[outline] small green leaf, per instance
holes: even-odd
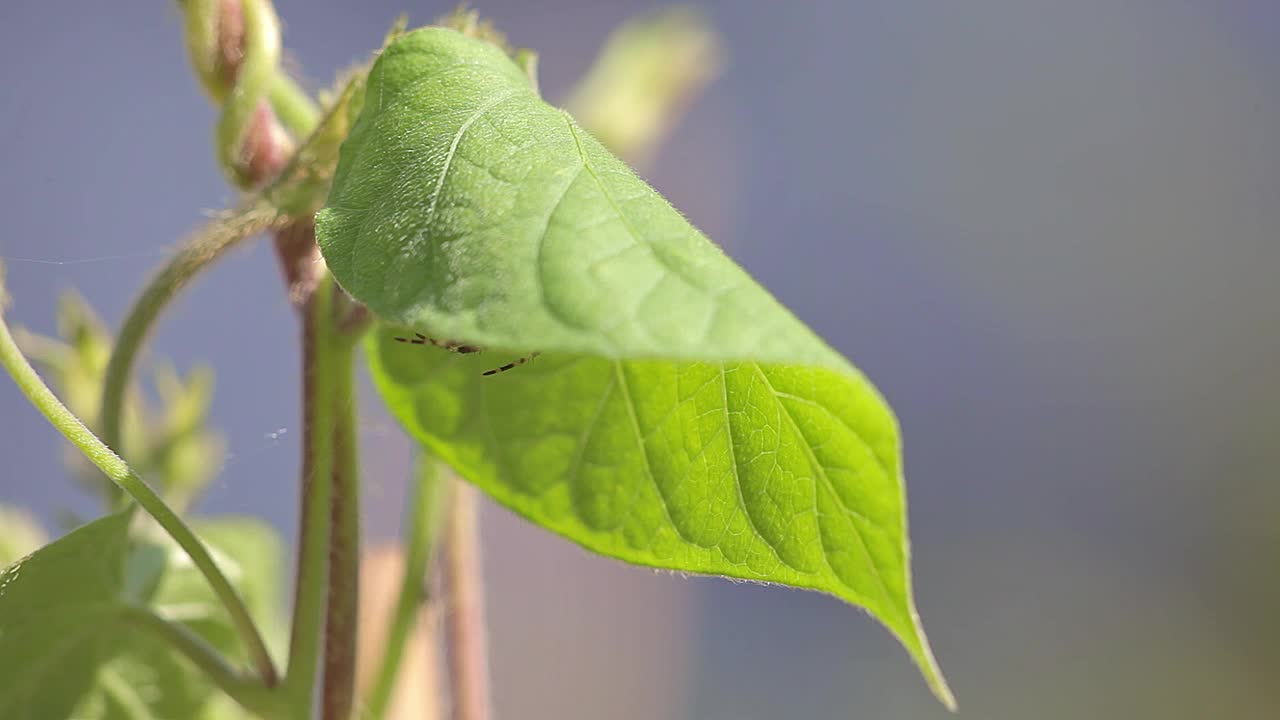
[[[0,571],[0,718],[62,718],[71,716],[71,711],[95,681],[97,671],[127,640],[128,630],[115,619],[125,585],[124,563],[128,550],[129,513],[123,512],[88,523]]]
[[[393,412],[412,434],[497,500],[537,523],[600,553],[645,565],[785,584],[827,592],[869,609],[903,642],[944,704],[953,704],[916,616],[910,586],[904,493],[897,426],[892,411],[862,375],[796,318],[566,114],[542,102],[518,66],[494,46],[439,28],[412,32],[388,46],[369,75],[365,105],[342,151],[328,206],[318,215],[318,237],[328,265],[345,289],[382,319],[438,339],[466,342],[492,351],[478,357],[395,343],[395,329],[381,329],[369,345],[374,375]],[[543,353],[536,361],[492,378],[482,372],[534,351]]]
[[[157,635],[145,632],[125,620],[127,608],[151,605],[157,613],[184,624],[233,662],[246,663],[239,640],[211,590],[183,552],[169,540],[129,542],[129,511],[89,523],[7,567],[0,575],[0,718],[74,718],[90,720],[242,717],[242,709],[229,714],[227,700],[202,673]],[[280,543],[272,530],[258,521],[233,518],[206,521],[196,524],[219,563],[267,631],[284,629],[279,614]]]

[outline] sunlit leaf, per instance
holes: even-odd
[[[542,102],[517,64],[495,47],[438,27],[410,33],[386,48],[369,76],[365,106],[343,149],[328,206],[318,216],[318,234],[327,263],[344,288],[383,320],[440,339],[479,345],[490,352],[462,357],[436,348],[395,343],[396,329],[381,328],[370,345],[378,388],[406,429],[490,495],[534,522],[603,554],[640,564],[798,586],[827,592],[870,610],[905,644],[944,703],[952,703],[916,617],[910,587],[904,492],[897,425],[890,408],[862,376],[566,114]],[[491,378],[480,373],[538,350],[542,356]]]

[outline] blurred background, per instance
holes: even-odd
[[[1280,249],[1280,6],[1272,0],[913,0],[709,0],[699,3],[724,40],[725,68],[644,171],[652,182],[789,306],[873,377],[903,420],[917,601],[965,718],[1280,718]],[[736,720],[945,717],[903,652],[877,623],[835,600],[813,594],[652,572],[594,557],[489,505],[483,511],[498,717]],[[211,144],[214,115],[188,69],[178,11],[168,3],[0,3],[0,253],[9,269],[13,321],[52,334],[59,293],[77,288],[114,328],[136,290],[179,237],[235,198],[218,171]],[[228,436],[229,460],[200,510],[259,514],[292,538],[295,526],[298,391],[295,328],[268,242],[259,242],[218,265],[168,315],[152,346],[184,369],[208,361],[218,372],[212,422]],[[543,93],[562,99],[617,23],[659,4],[637,0],[478,0],[474,4],[518,44],[541,51]],[[452,3],[416,0],[277,0],[289,52],[312,90],[376,46],[397,13],[427,23]],[[9,382],[0,382],[0,503],[29,505],[52,527],[63,510],[92,513],[96,503],[64,479],[59,439]],[[369,538],[394,538],[411,448],[367,391],[364,458]]]

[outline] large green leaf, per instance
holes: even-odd
[[[383,396],[409,431],[504,505],[594,551],[640,564],[823,590],[872,611],[904,643],[943,702],[953,704],[915,614],[910,585],[904,494],[896,419],[867,381],[567,115],[541,101],[521,70],[496,47],[435,27],[411,33],[387,47],[369,75],[365,107],[344,146],[327,208],[318,215],[318,235],[327,263],[343,287],[385,321],[438,338],[479,345],[493,352],[465,357],[393,342],[394,329],[380,329],[370,346],[373,370]],[[480,372],[534,350],[540,359],[493,378]]]

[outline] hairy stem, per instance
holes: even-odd
[[[269,99],[272,107],[282,124],[298,138],[304,138],[315,129],[321,117],[321,113],[313,99],[288,76],[278,73],[274,79],[269,91]]]
[[[240,11],[243,33],[243,54],[236,68],[235,81],[223,104],[223,111],[217,126],[217,144],[220,160],[224,167],[237,174],[240,181],[246,184],[261,182],[262,177],[252,177],[253,173],[247,167],[252,161],[245,155],[254,151],[244,143],[252,119],[274,84],[280,55],[280,39],[279,24],[271,3],[260,0],[241,0]]]
[[[185,36],[192,65],[204,88],[218,105],[225,103],[244,59],[251,54],[262,54],[279,59],[279,24],[269,2],[256,0],[178,0],[184,19]],[[314,100],[286,74],[277,68],[271,80],[268,95],[272,107],[284,125],[299,138],[310,133],[319,117],[319,111]],[[256,21],[255,34],[249,36],[247,23]],[[256,7],[245,8],[250,2]]]
[[[321,716],[324,720],[349,720],[354,706],[359,592],[360,517],[355,396],[353,382],[354,343],[336,329],[337,316],[331,316],[328,321],[334,328],[332,352],[333,356],[334,454],[331,502],[331,529],[329,542],[328,603],[324,634],[325,640]]]
[[[393,694],[407,643],[422,612],[422,606],[429,598],[428,581],[431,561],[443,514],[443,501],[447,483],[441,478],[438,463],[430,457],[420,456],[417,460],[404,532],[405,560],[400,588],[374,681],[365,702],[365,715],[370,720],[383,720]]]
[[[334,286],[332,280],[323,279],[302,305],[303,427],[298,549],[290,646],[285,687],[294,707],[296,719],[310,720],[321,650],[321,636],[325,617],[328,574],[327,551],[330,540],[330,515],[333,491],[334,392],[336,363],[328,349],[331,343]]]
[[[145,483],[121,458],[99,439],[72,413],[58,399],[39,376],[19,350],[6,323],[0,315],[0,361],[26,397],[54,426],[112,481],[131,497],[177,542],[204,576],[228,613],[258,671],[261,681],[267,686],[273,686],[277,679],[275,668],[261,636],[242,599],[218,567],[206,547],[195,534],[152,488]],[[3,278],[0,274],[0,298],[4,297]]]
[[[191,280],[240,242],[257,233],[269,229],[278,222],[278,215],[270,205],[260,199],[255,199],[248,204],[208,223],[188,239],[174,256],[152,278],[130,309],[117,338],[104,377],[100,424],[103,440],[108,446],[120,452],[122,414],[124,402],[135,362],[160,313]]]
[[[485,618],[481,556],[477,519],[477,494],[473,487],[461,481],[454,481],[445,550],[444,566],[447,597],[445,618],[450,645],[450,679],[455,720],[489,720],[492,716],[489,691],[489,671],[487,653],[487,630]]]
[[[161,639],[201,670],[208,679],[244,708],[263,717],[279,717],[281,710],[281,696],[264,685],[255,677],[245,675],[227,663],[221,655],[202,638],[183,625],[167,620],[148,608],[133,606],[127,606],[121,610],[121,619],[139,629]]]

